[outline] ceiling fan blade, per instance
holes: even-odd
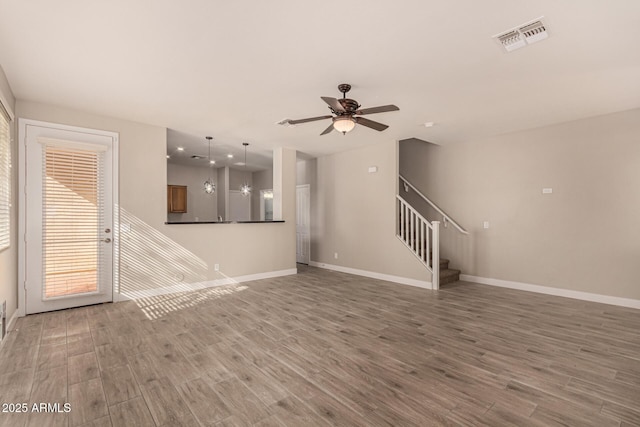
[[[374,107],[370,108],[362,109],[355,112],[355,114],[361,115],[379,113],[393,111],[398,111],[399,109],[400,108],[394,105],[386,105],[384,106]]]
[[[321,116],[296,120],[288,120],[288,123],[293,125],[298,124],[321,120],[334,117],[331,115],[324,115],[326,116]]]
[[[329,133],[334,129],[333,124],[333,122],[329,127],[324,130],[320,135],[324,135]]]
[[[378,131],[382,131],[388,128],[388,125],[387,125],[364,118],[360,117],[355,117],[356,122],[361,125],[365,126]]]
[[[338,112],[345,112],[345,110],[338,100],[336,98],[326,97],[321,97],[321,99],[327,103],[332,109],[333,111]]]

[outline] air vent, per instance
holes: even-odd
[[[548,38],[548,34],[546,26],[542,20],[543,16],[539,18],[494,36],[492,37],[504,48],[506,52],[509,52]]]

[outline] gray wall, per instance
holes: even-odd
[[[267,170],[254,172],[252,175],[252,186],[253,188],[251,198],[252,196],[252,215],[251,213],[252,220],[260,220],[260,190],[273,189],[273,169],[269,169]]]
[[[17,230],[18,226],[17,207],[17,176],[18,171],[17,164],[17,147],[16,126],[14,121],[10,126],[11,137],[12,189],[11,195],[12,203],[10,225],[11,234],[10,239],[10,247],[0,252],[0,305],[3,301],[7,301],[7,321],[12,317],[17,307]],[[5,75],[0,66],[0,93],[6,108],[15,111],[15,99]]]
[[[640,253],[640,109],[623,112],[465,143],[439,146],[417,142],[403,142],[400,151],[400,172],[470,232],[471,236],[462,236],[451,228],[443,232],[443,255],[465,274],[634,299],[639,299]],[[553,188],[553,194],[543,195],[542,188]],[[483,229],[483,221],[489,221],[490,229]]]
[[[216,192],[217,196],[217,210],[218,216],[221,216],[223,220],[227,220],[227,202],[229,187],[227,178],[228,174],[228,167],[217,169],[217,188]]]
[[[177,164],[167,163],[167,185],[183,185],[187,186],[187,212],[182,214],[176,213],[172,214],[168,214],[168,221],[217,221],[218,210],[217,209],[217,196],[219,191],[217,179],[217,169],[210,170],[208,167],[190,166]],[[203,189],[203,184],[210,176],[216,184],[216,193],[212,194],[206,194]]]
[[[242,170],[229,168],[229,189],[232,190],[239,191],[242,185],[246,182],[250,185],[252,185],[252,173]]]

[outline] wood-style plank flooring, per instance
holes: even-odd
[[[101,305],[19,318],[0,353],[0,403],[70,403],[70,413],[0,413],[0,426],[382,426],[477,425],[556,426],[640,426],[640,311],[462,282],[451,284],[437,292],[303,266],[298,275],[144,299],[134,302]]]

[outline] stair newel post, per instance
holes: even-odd
[[[434,221],[430,224],[432,224],[432,283],[434,291],[439,289],[440,275],[440,271],[439,238],[439,231],[440,221]]]

